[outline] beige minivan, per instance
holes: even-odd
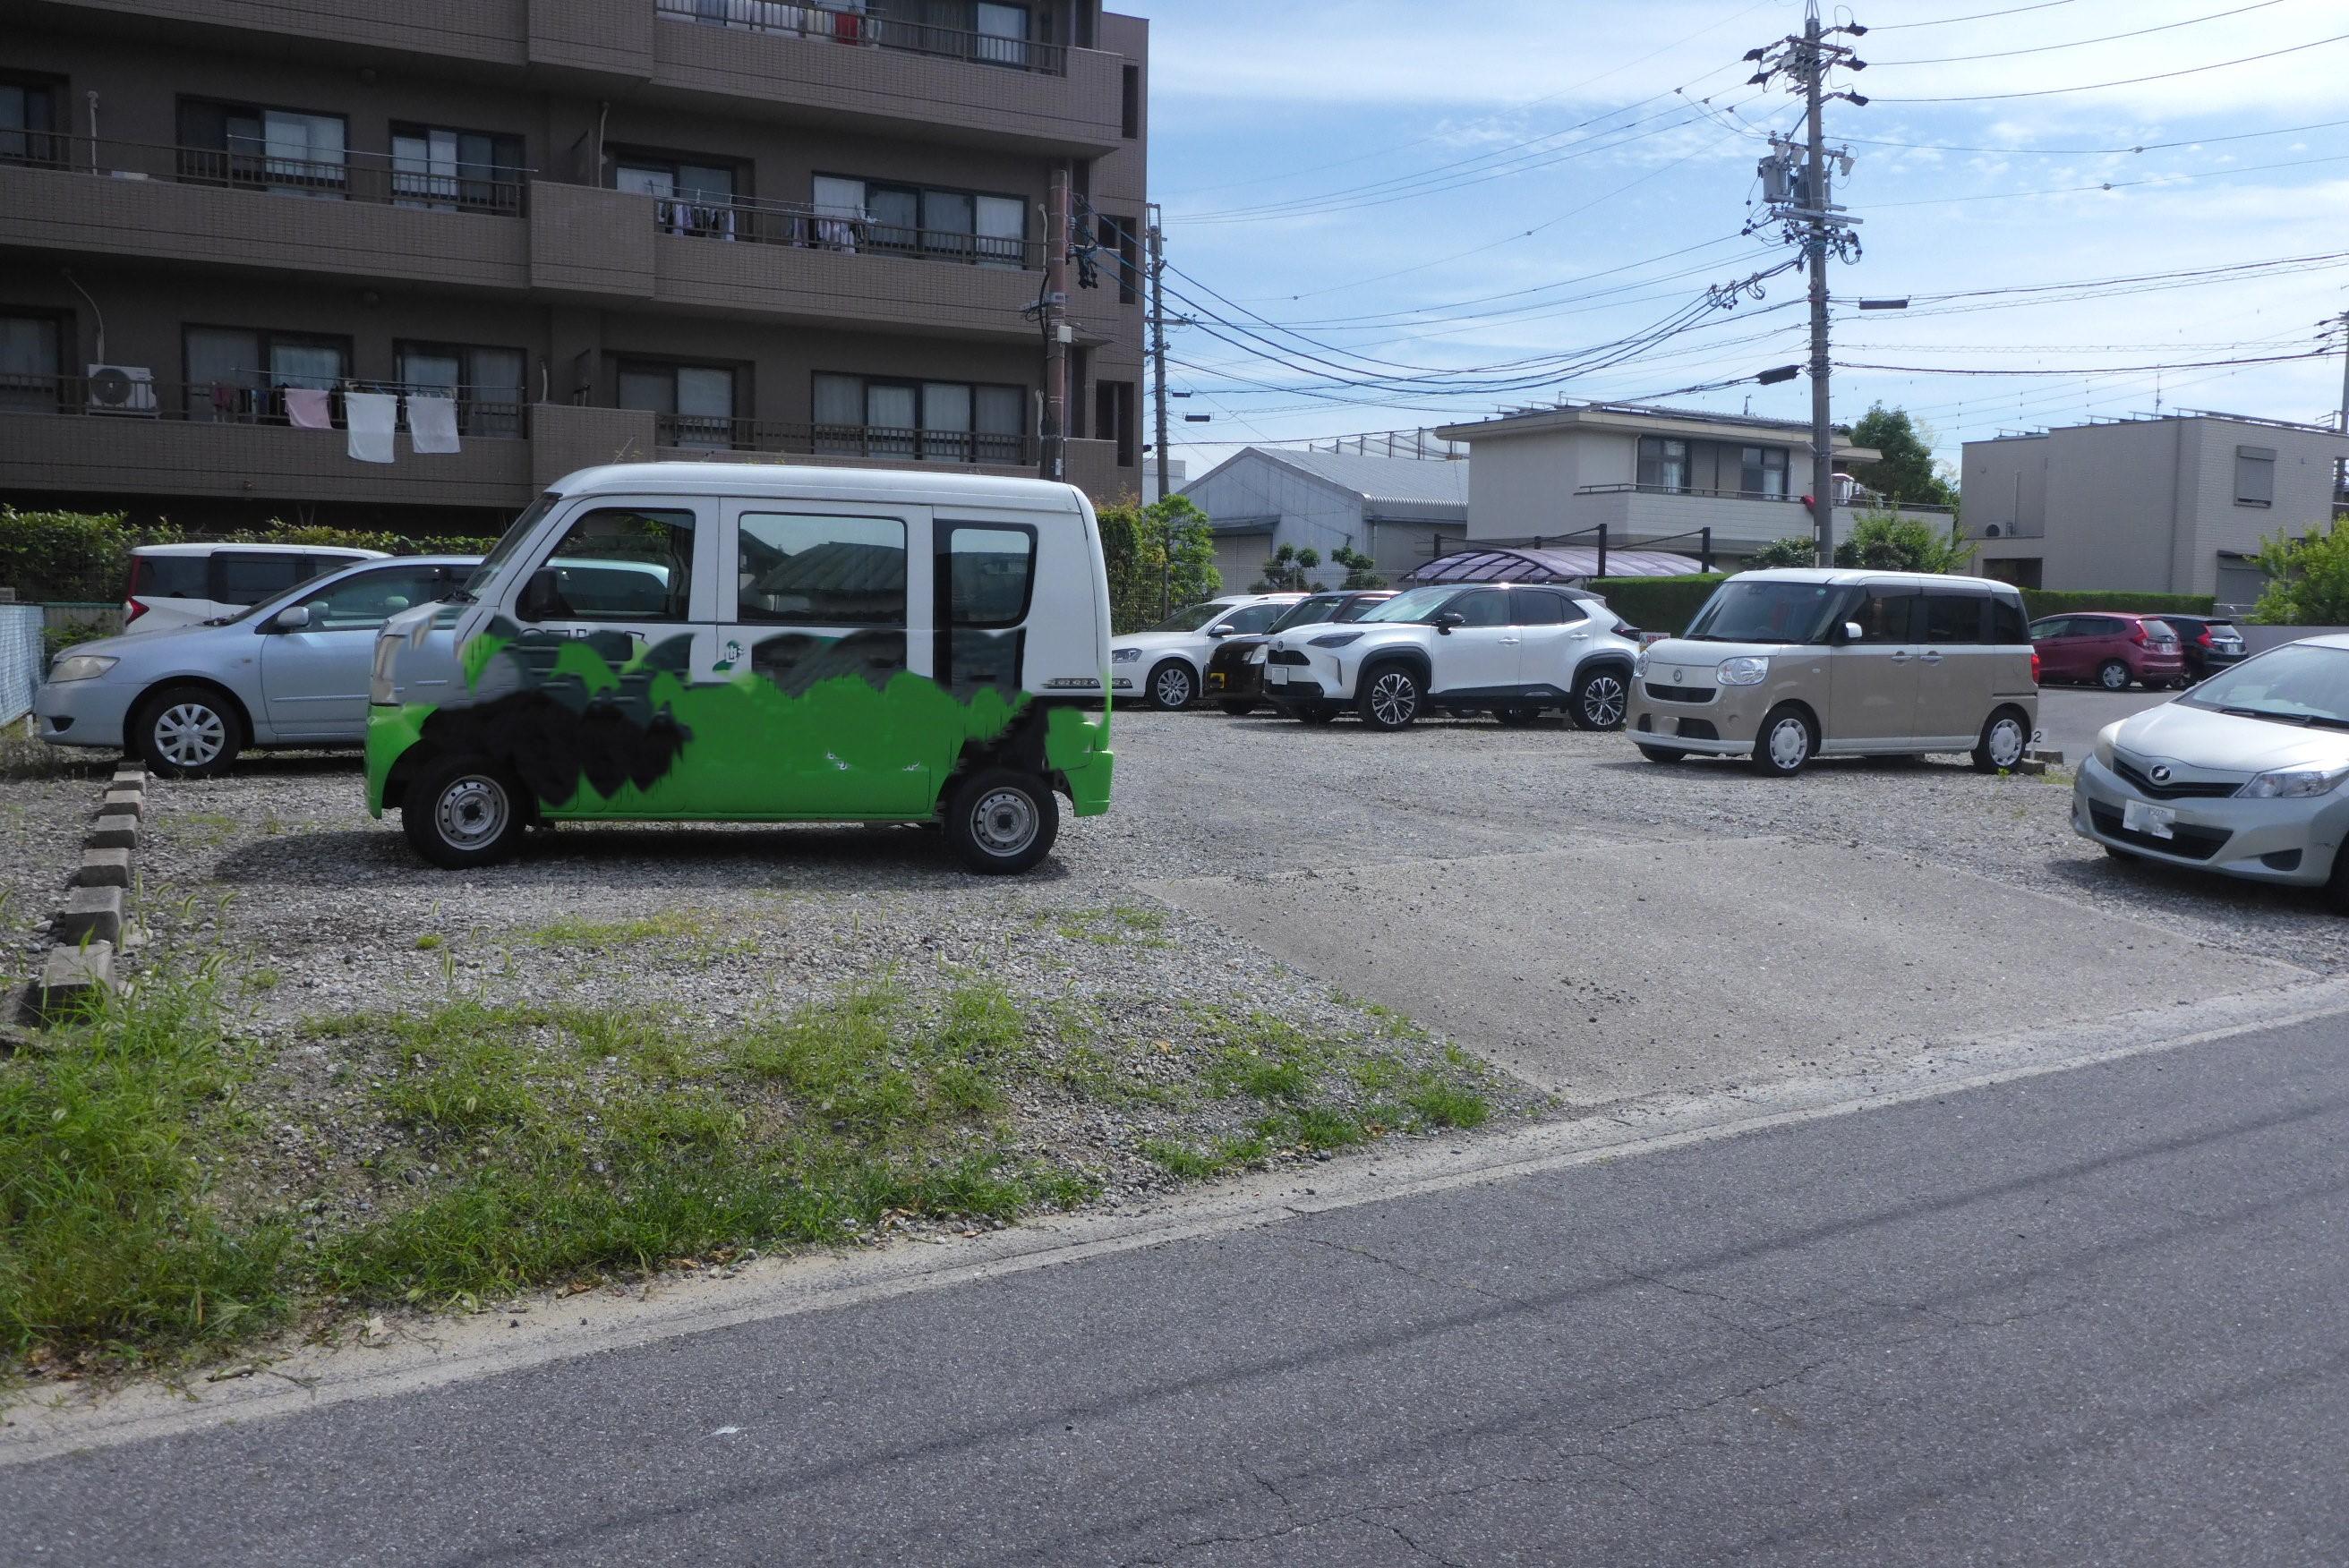
[[[1787,569],[1744,573],[1722,583],[1681,635],[1651,645],[1635,674],[1627,727],[1644,758],[1664,764],[1692,754],[1748,755],[1758,772],[1791,778],[1815,757],[1970,752],[1978,769],[2000,772],[2019,763],[2037,724],[2037,665],[2020,590],[1988,579],[1864,570]]]

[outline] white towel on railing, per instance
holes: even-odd
[[[290,424],[296,428],[323,430],[332,428],[330,392],[322,388],[286,387],[283,389],[284,403]]]
[[[399,398],[392,394],[349,392],[345,395],[348,457],[357,461],[388,463],[395,461],[395,433]]]
[[[419,454],[458,453],[460,448],[455,400],[450,397],[409,394],[406,398],[407,417],[413,451]]]

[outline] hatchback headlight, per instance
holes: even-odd
[[[1643,677],[1647,670],[1648,661],[1647,651],[1643,647],[1635,653],[1632,664],[1632,672],[1635,678]]]
[[[52,683],[90,679],[102,676],[117,665],[119,660],[111,656],[90,655],[67,655],[57,659],[52,666],[47,678]]]
[[[1766,656],[1740,655],[1723,661],[1717,669],[1717,679],[1722,686],[1743,686],[1760,684],[1768,676],[1769,660]]]
[[[1338,648],[1349,645],[1361,638],[1363,634],[1360,630],[1321,634],[1309,639],[1309,645],[1325,648]]]
[[[2238,798],[2253,799],[2292,799],[2318,797],[2330,793],[2345,779],[2349,779],[2349,766],[2327,769],[2282,769],[2261,773],[2254,777],[2237,792]]]
[[[1113,648],[1112,655],[1112,663],[1126,664],[1136,662],[1142,657],[1142,650],[1138,648]]]

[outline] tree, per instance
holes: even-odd
[[[1837,566],[1940,573],[1955,573],[1970,564],[1975,547],[1964,540],[1954,521],[1944,530],[1920,520],[1878,510],[1860,513],[1849,535],[1836,548],[1835,562]]]
[[[1790,537],[1773,542],[1752,558],[1748,564],[1751,569],[1805,567],[1816,564],[1816,546],[1812,539],[1801,537]]]
[[[1319,552],[1309,547],[1301,550],[1290,544],[1281,544],[1266,561],[1261,576],[1252,588],[1253,593],[1308,592],[1318,586],[1310,578],[1310,573],[1320,565]]]
[[[1214,541],[1209,519],[1187,498],[1176,493],[1143,508],[1129,500],[1099,508],[1098,514],[1110,586],[1112,630],[1121,634],[1150,626],[1164,619],[1169,609],[1214,596],[1221,588],[1221,578],[1214,564]]]
[[[1333,564],[1347,569],[1347,575],[1339,586],[1343,590],[1350,591],[1385,588],[1388,581],[1375,571],[1376,562],[1369,554],[1342,546],[1331,551],[1330,559]]]
[[[1955,505],[1956,491],[1940,472],[1930,449],[1934,432],[1901,409],[1888,409],[1878,401],[1851,428],[1851,438],[1859,446],[1875,449],[1881,455],[1878,461],[1853,464],[1849,470],[1859,482],[1890,500],[1945,506]]]
[[[2337,519],[2327,527],[2297,539],[2282,533],[2264,540],[2255,561],[2270,578],[2251,615],[2259,624],[2302,626],[2349,624],[2349,525]]]

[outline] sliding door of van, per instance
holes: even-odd
[[[726,814],[753,817],[896,817],[926,815],[960,747],[943,695],[933,683],[931,518],[926,506],[745,500],[724,502],[718,666],[756,737],[721,775]]]
[[[1871,585],[1858,592],[1845,618],[1861,627],[1860,640],[1835,646],[1829,659],[1830,688],[1824,741],[1827,747],[1902,741],[1913,732],[1920,682],[1914,621],[1920,597],[1917,588],[1898,583]]]
[[[1928,587],[1924,593],[1919,660],[1919,705],[1915,729],[1919,738],[1972,747],[1987,721],[2007,656],[1988,644],[1988,629],[1991,597],[1987,590],[1951,585]]]

